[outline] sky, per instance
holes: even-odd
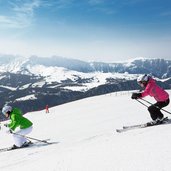
[[[0,54],[10,54],[26,56],[36,55],[44,57],[56,56],[60,56],[78,59],[88,61],[100,61],[109,62],[120,61],[138,57],[170,59],[171,55],[170,46],[171,48],[171,1],[167,0],[83,0],[0,0]]]

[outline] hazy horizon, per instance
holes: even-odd
[[[32,57],[45,58],[55,58],[53,57],[59,58],[57,57],[72,60],[77,60],[85,62],[95,62],[110,63],[115,63],[130,62],[134,60],[145,59],[159,59],[170,60],[170,58],[166,59],[167,58],[157,58],[153,57],[155,58],[141,57],[135,57],[121,60],[117,59],[107,61],[105,60],[97,60],[99,59],[94,60],[82,59],[74,57],[61,56],[57,55],[48,56],[36,55],[28,55],[12,54],[4,54],[0,53],[0,58],[3,57],[8,57],[12,58],[10,57],[14,58],[14,57],[18,58],[27,59]]]

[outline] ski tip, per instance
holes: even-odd
[[[118,133],[121,133],[123,131],[120,129],[116,129],[117,134]]]

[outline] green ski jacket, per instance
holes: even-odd
[[[8,125],[8,127],[12,130],[14,131],[18,126],[20,129],[24,129],[28,128],[34,124],[29,120],[26,118],[22,116],[22,113],[20,109],[16,108],[15,108],[11,111],[10,118],[11,121]]]

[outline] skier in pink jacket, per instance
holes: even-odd
[[[148,95],[154,97],[154,98],[157,102],[154,104],[148,107],[148,110],[154,123],[162,123],[163,119],[164,119],[164,115],[163,114],[160,110],[164,107],[168,105],[170,101],[169,99],[169,95],[166,91],[156,84],[156,81],[150,76],[145,74],[145,75],[138,77],[137,81],[139,85],[143,88],[144,88],[144,91],[140,93],[133,93],[131,98],[134,99],[142,98]]]

